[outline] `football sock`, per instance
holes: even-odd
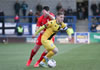
[[[46,53],[45,51],[44,51],[41,56],[39,60],[36,62],[39,62],[39,64],[42,60],[44,55],[45,57]]]
[[[54,54],[54,52],[53,51],[49,51],[46,55],[47,58],[51,58]],[[45,62],[45,59],[44,59],[41,61]]]
[[[33,57],[36,53],[36,51],[35,53],[33,48],[30,55],[30,59],[31,61]]]

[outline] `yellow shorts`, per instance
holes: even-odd
[[[42,40],[44,39],[41,40],[42,44],[47,51],[51,51],[52,50],[56,47],[53,42],[52,40]]]

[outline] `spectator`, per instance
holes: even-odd
[[[85,7],[82,7],[82,11],[83,15],[82,19],[86,20],[85,19],[85,16],[86,12],[84,11],[86,11]]]
[[[96,10],[95,16],[99,16],[100,14],[98,7]]]
[[[72,16],[72,8],[70,7],[68,7],[67,11],[67,15],[70,16]]]
[[[18,36],[23,35],[24,30],[22,26],[20,24],[16,29],[17,36],[18,35],[20,35]]]
[[[95,16],[91,18],[93,19],[90,21],[94,24],[98,23],[97,22],[97,18]]]
[[[22,12],[23,16],[26,16],[27,9],[28,7],[28,3],[27,5],[26,1],[23,1],[22,6],[21,4]]]
[[[0,9],[0,21],[2,24],[2,34],[4,35],[5,34],[4,27],[4,21],[5,23],[4,16],[5,16],[4,11]]]
[[[73,16],[73,12],[71,7],[68,7],[67,12],[67,16]],[[73,17],[68,17],[68,22],[71,23],[73,19],[71,18]]]
[[[56,7],[56,10],[57,12],[62,9],[62,5],[61,2],[59,2]]]
[[[65,11],[63,8],[59,9],[58,13],[59,12],[63,12],[65,15]]]
[[[20,4],[18,0],[16,0],[16,3],[14,5],[15,15],[19,15],[20,9]]]
[[[99,1],[98,8],[100,12],[100,3]]]
[[[67,16],[66,18],[67,14],[67,10],[64,10],[64,16],[65,14],[64,21],[66,24],[67,22]]]
[[[5,17],[4,11],[0,9],[0,22],[4,23],[4,15]]]
[[[29,25],[29,31],[30,35],[31,33],[32,29],[31,31],[32,25],[31,23],[33,22],[33,16],[32,18],[33,14],[32,10],[30,10],[28,14],[29,18],[29,20],[28,20],[30,24]]]
[[[19,23],[19,16],[17,14],[14,18],[15,23]]]
[[[72,25],[68,25],[68,29],[65,31],[67,32],[69,41],[72,42],[72,36],[74,33],[74,29],[73,31]]]
[[[73,16],[77,16],[77,12],[76,9],[73,9]]]
[[[83,10],[82,3],[79,3],[77,10],[78,14],[76,15],[78,15],[78,19],[83,19],[83,13],[82,8]]]
[[[96,3],[93,3],[91,6],[91,9],[94,17],[96,14],[97,7]]]
[[[84,4],[83,15],[84,19],[88,19],[88,3],[86,1]]]
[[[100,16],[100,14],[99,9],[96,9],[95,17],[96,16]],[[96,17],[98,23],[99,21],[100,23],[100,17]]]
[[[100,32],[100,24],[98,24],[96,28],[97,32]]]
[[[35,14],[36,18],[35,17],[35,22],[36,24],[40,15],[40,12],[38,10]]]
[[[41,12],[43,7],[40,3],[38,5],[37,3],[36,10],[37,11]]]
[[[97,32],[96,27],[98,26],[96,24],[92,24],[91,28],[90,29],[91,32]]]
[[[29,20],[29,23],[32,23],[33,19],[32,17],[33,15],[33,11],[31,9],[28,14],[29,18],[28,22]]]

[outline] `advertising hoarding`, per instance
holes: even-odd
[[[75,41],[75,43],[89,43],[89,33],[87,32],[75,32],[75,37],[74,35]]]
[[[90,42],[92,43],[96,43],[100,42],[100,33],[90,33]]]

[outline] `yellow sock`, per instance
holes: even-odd
[[[46,55],[47,58],[51,58],[54,54],[54,52],[53,51],[49,51]],[[44,59],[41,61],[45,62],[45,59]]]
[[[41,60],[44,62],[45,62],[45,59]]]
[[[51,58],[54,54],[54,52],[53,51],[49,51],[46,55],[46,57]]]

